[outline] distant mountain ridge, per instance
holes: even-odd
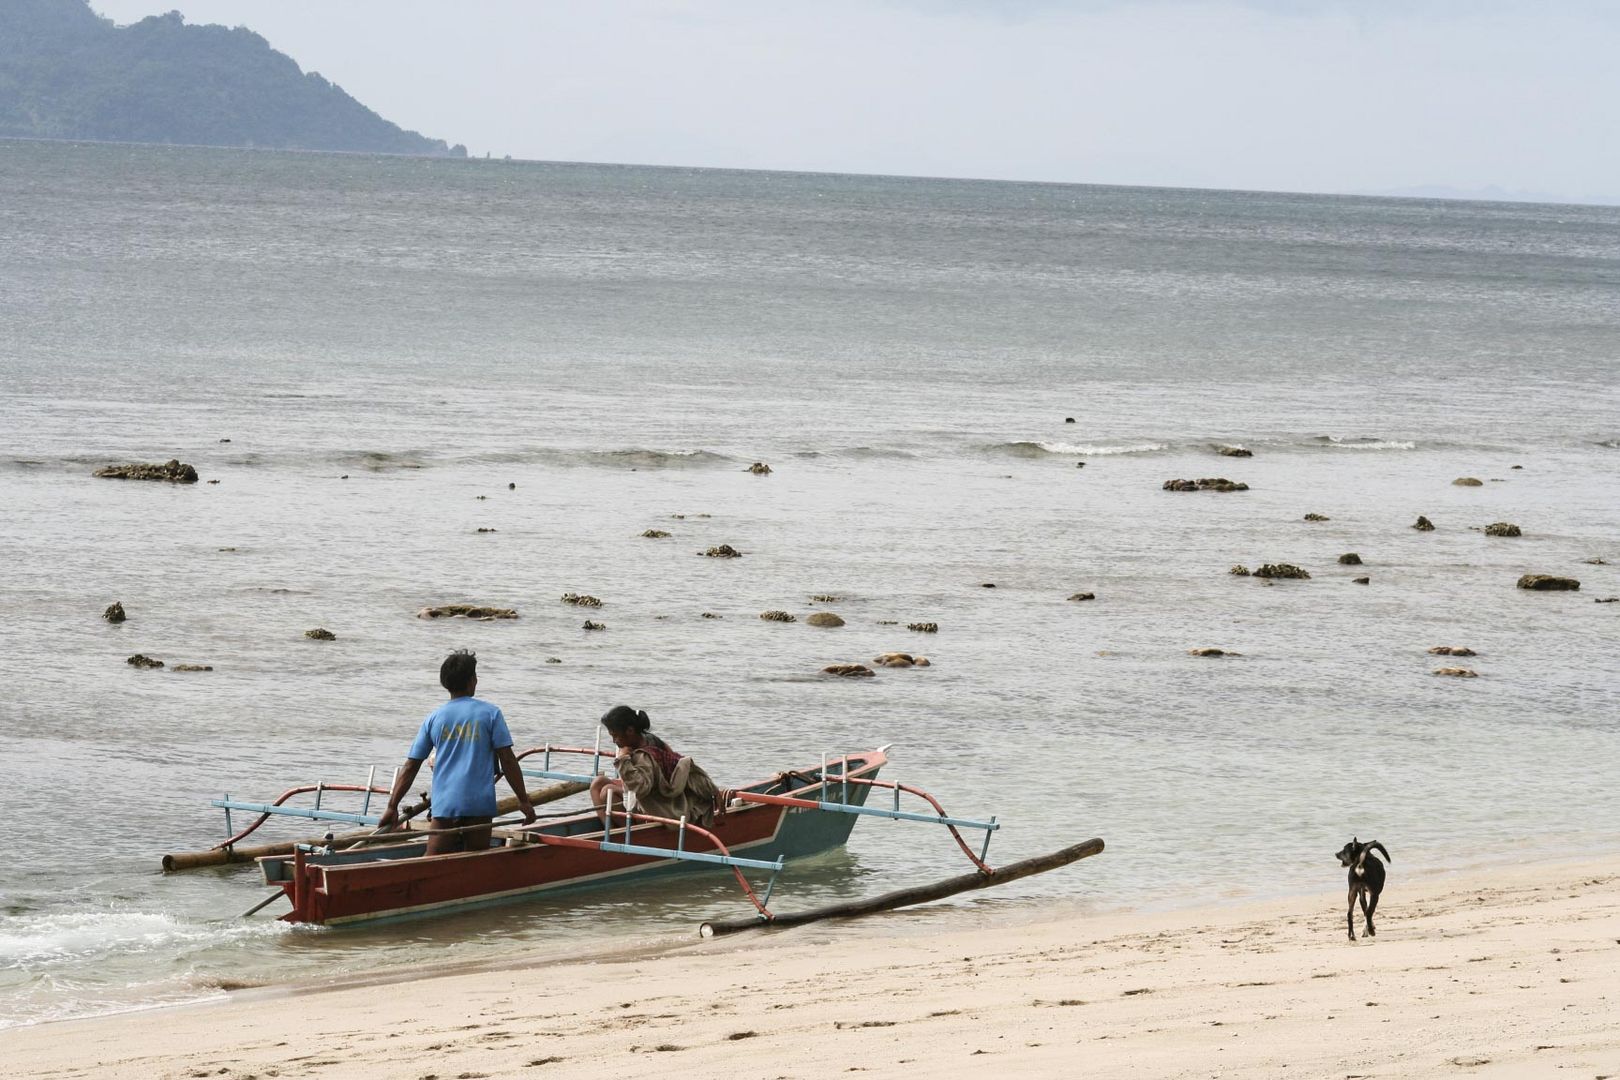
[[[0,0],[0,137],[51,138],[465,157],[467,149],[403,129],[383,118],[317,73],[304,73],[296,62],[249,29],[187,24],[177,10],[121,28],[92,11],[87,0]]]

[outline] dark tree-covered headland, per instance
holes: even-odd
[[[72,139],[465,157],[465,148],[400,129],[315,72],[304,73],[294,60],[248,29],[186,24],[178,11],[120,28],[92,11],[87,0],[0,0],[0,137]]]

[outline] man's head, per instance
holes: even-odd
[[[453,697],[469,696],[475,692],[477,680],[476,667],[476,653],[463,649],[452,653],[442,662],[440,670],[440,683]]]

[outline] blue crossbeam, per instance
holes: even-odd
[[[255,813],[295,817],[327,821],[334,821],[358,825],[375,825],[381,818],[376,815],[356,814],[325,810],[316,810],[266,804],[214,799],[209,805],[230,810],[240,810]]]
[[[589,774],[581,774],[552,770],[531,770],[525,769],[520,772],[525,777],[531,779],[543,779],[588,784],[593,780],[593,776]]]
[[[784,867],[784,858],[779,856],[774,862],[708,853],[702,853],[632,844],[614,842],[603,840],[600,845],[601,850],[610,852],[672,859],[751,869],[779,872]]]
[[[897,820],[914,821],[994,831],[1000,829],[1000,824],[993,821],[988,822],[950,817],[941,815],[917,813],[826,801],[818,802],[819,808],[827,811],[879,817]]]

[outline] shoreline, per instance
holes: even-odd
[[[726,938],[637,941],[581,959],[542,951],[427,969],[390,969],[319,984],[282,984],[232,992],[224,999],[0,1030],[0,1051],[20,1076],[355,1075],[385,1077],[619,1074],[820,1077],[831,1069],[971,1076],[989,1067],[1014,1075],[1254,1076],[1547,1075],[1560,1067],[1595,1076],[1620,1072],[1620,853],[1404,878],[1396,864],[1378,913],[1378,937],[1347,942],[1342,892],[1154,912],[1120,912],[1008,921],[1005,911],[963,919],[928,907],[866,920]]]

